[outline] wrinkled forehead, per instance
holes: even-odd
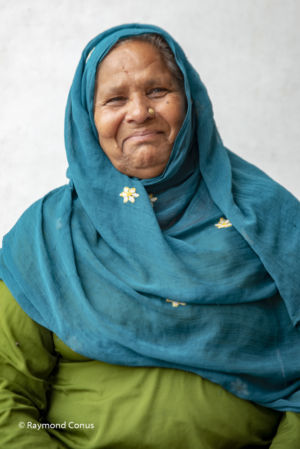
[[[101,40],[86,53],[86,59],[85,64],[88,71],[94,67],[95,75],[99,65],[112,53],[119,48],[124,48],[124,50],[130,45],[134,45],[135,42],[141,43],[147,48],[158,53],[174,77],[184,82],[186,77],[185,74],[184,62],[185,56],[178,44],[169,36],[165,36],[159,33],[151,31],[147,32],[146,30],[142,32],[130,33],[128,29],[128,34],[124,34],[114,33]],[[169,42],[167,38],[171,39]],[[178,48],[176,52],[176,47]]]
[[[153,34],[147,34],[135,37],[129,37],[119,40],[109,51],[99,64],[100,67],[108,59],[113,61],[115,57],[115,63],[119,59],[124,61],[125,64],[127,57],[136,62],[143,61],[147,56],[151,55],[153,59],[160,62],[162,66],[169,71],[171,76],[183,87],[184,79],[183,73],[181,71],[176,62],[174,54],[165,40],[161,35]]]
[[[126,71],[126,66],[129,61],[134,63],[136,65],[142,64],[143,60],[147,58],[148,59],[150,54],[155,59],[163,62],[164,60],[161,52],[150,43],[139,40],[133,39],[122,39],[116,43],[98,64],[97,69],[98,73],[100,69],[108,67],[112,70],[118,70],[122,69]]]
[[[161,51],[150,43],[138,40],[127,40],[121,42],[114,46],[98,65],[96,76],[96,83],[95,88],[99,86],[105,78],[106,82],[119,84],[122,78],[129,78],[134,81],[137,76],[141,74],[143,78],[149,77],[158,81],[168,80],[170,84],[175,85],[183,90],[183,76],[177,66],[171,67],[176,63],[166,61]]]

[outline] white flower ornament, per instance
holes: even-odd
[[[172,300],[168,298],[167,297],[166,302],[172,303],[172,307],[175,307],[176,308],[180,306],[185,306],[186,304],[187,303]]]
[[[155,197],[151,192],[148,196],[150,200],[152,207],[154,207],[154,202],[156,202],[158,198],[156,197]]]
[[[134,203],[136,198],[140,196],[138,195],[140,194],[136,193],[136,188],[134,188],[124,187],[123,191],[120,194],[121,197],[123,197],[123,203],[127,203],[128,201],[132,203]]]
[[[227,228],[232,226],[231,222],[227,219],[226,219],[223,217],[221,217],[218,223],[215,224],[216,227],[220,229],[221,228]]]

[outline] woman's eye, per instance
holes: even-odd
[[[125,97],[119,96],[115,97],[113,97],[107,100],[106,103],[106,104],[113,103],[123,102],[125,101]]]
[[[166,88],[156,87],[158,88],[151,89],[151,90],[148,94],[149,96],[156,97],[161,97],[165,95],[168,91]]]

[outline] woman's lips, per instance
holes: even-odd
[[[136,142],[144,142],[152,139],[157,137],[157,135],[162,134],[162,132],[153,130],[149,130],[145,131],[138,131],[133,133],[124,139],[123,144],[128,140]]]

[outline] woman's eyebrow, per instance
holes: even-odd
[[[106,86],[99,86],[99,94],[101,95],[105,95],[105,96],[114,94],[119,92],[123,90],[125,90],[125,86],[121,84],[115,85],[115,84],[110,86],[104,87]]]
[[[162,78],[163,77],[158,76],[158,77],[147,80],[146,85],[150,87],[166,84],[167,80]]]

